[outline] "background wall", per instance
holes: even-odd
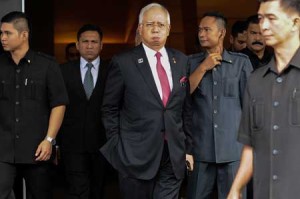
[[[6,14],[11,11],[22,11],[22,4],[23,0],[0,0],[0,18],[1,18]]]
[[[115,54],[134,46],[134,41],[138,20],[139,10],[145,5],[153,1],[147,0],[52,0],[26,0],[26,11],[31,17],[33,21],[33,48],[54,55],[60,63],[65,61],[64,49],[68,42],[76,42],[76,32],[84,23],[93,23],[98,25],[103,29],[104,35],[104,46],[100,56],[106,58],[110,58]],[[168,8],[171,16],[171,32],[167,44],[168,46],[176,48],[187,54],[198,52],[197,39],[198,23],[204,13],[208,11],[221,11],[228,19],[228,24],[227,35],[225,39],[225,46],[228,47],[230,30],[233,23],[237,20],[243,20],[257,12],[258,4],[256,0],[159,0],[155,1],[162,4]],[[0,0],[0,2],[11,1],[13,0]]]

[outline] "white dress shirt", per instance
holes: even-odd
[[[146,46],[147,45],[142,44],[145,50],[146,55],[154,78],[157,89],[162,100],[162,89],[158,75],[156,67],[157,61],[156,55],[157,51],[155,51]],[[161,59],[161,63],[163,67],[166,72],[168,79],[170,87],[170,91],[172,91],[173,85],[172,77],[172,73],[171,69],[167,52],[164,46],[163,48],[158,51],[162,54]]]
[[[96,59],[91,62],[93,65],[93,66],[91,70],[91,71],[93,78],[94,87],[95,87],[98,77],[99,68],[100,64],[100,59],[99,55]],[[88,67],[86,67],[86,65],[88,62],[82,57],[80,57],[80,67],[82,83],[84,83],[84,81],[85,75],[88,69]]]

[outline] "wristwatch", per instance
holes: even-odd
[[[49,136],[46,136],[45,140],[46,140],[52,144],[53,145],[57,144],[56,143],[56,140],[53,138]]]

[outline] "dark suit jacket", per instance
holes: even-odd
[[[69,97],[69,105],[67,105],[64,119],[60,130],[59,137],[61,148],[64,152],[94,152],[99,150],[99,148],[106,142],[105,131],[101,119],[101,106],[105,81],[106,81],[108,65],[107,62],[101,59],[100,64],[98,78],[92,94],[89,100],[87,100],[83,85],[81,78],[80,65],[80,60],[61,65],[61,69]]]
[[[191,153],[192,142],[190,128],[191,120],[189,84],[182,80],[187,80],[186,76],[187,72],[187,64],[188,60],[186,56],[180,52],[173,49],[167,49],[172,72],[173,86],[166,108],[164,107],[160,97],[143,47],[141,45],[129,51],[114,57],[111,63],[110,70],[107,80],[102,109],[102,118],[106,131],[108,142],[102,147],[101,151],[110,163],[123,175],[139,179],[150,179],[154,178],[158,171],[160,164],[164,143],[164,135],[161,131],[165,131],[166,138],[168,143],[170,157],[174,172],[177,178],[183,178],[185,169],[185,153]]]

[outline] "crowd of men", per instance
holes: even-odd
[[[111,165],[118,173],[118,184],[122,199],[178,199],[183,180],[187,176],[186,198],[191,199],[210,199],[215,191],[219,199],[255,198],[286,199],[297,198],[300,193],[298,186],[300,179],[298,152],[300,136],[300,37],[300,0],[261,0],[257,15],[250,16],[246,21],[238,21],[232,26],[229,49],[224,48],[227,23],[225,16],[218,12],[206,12],[199,22],[198,38],[202,51],[188,56],[177,50],[165,46],[171,27],[170,14],[165,7],[157,3],[151,3],[142,8],[138,17],[137,40],[136,47],[114,56],[110,62],[100,57],[103,46],[103,33],[100,27],[92,24],[85,24],[78,30],[76,43],[69,44],[66,49],[67,63],[59,65],[51,56],[30,49],[31,26],[27,16],[21,12],[10,12],[1,19],[1,42],[3,51],[0,60],[0,199],[16,199],[13,189],[17,176],[25,179],[29,199],[52,199],[53,195],[51,173],[53,162],[62,164],[67,185],[66,199],[95,199],[106,198],[104,191],[108,170]],[[253,183],[248,183],[253,175]]]

